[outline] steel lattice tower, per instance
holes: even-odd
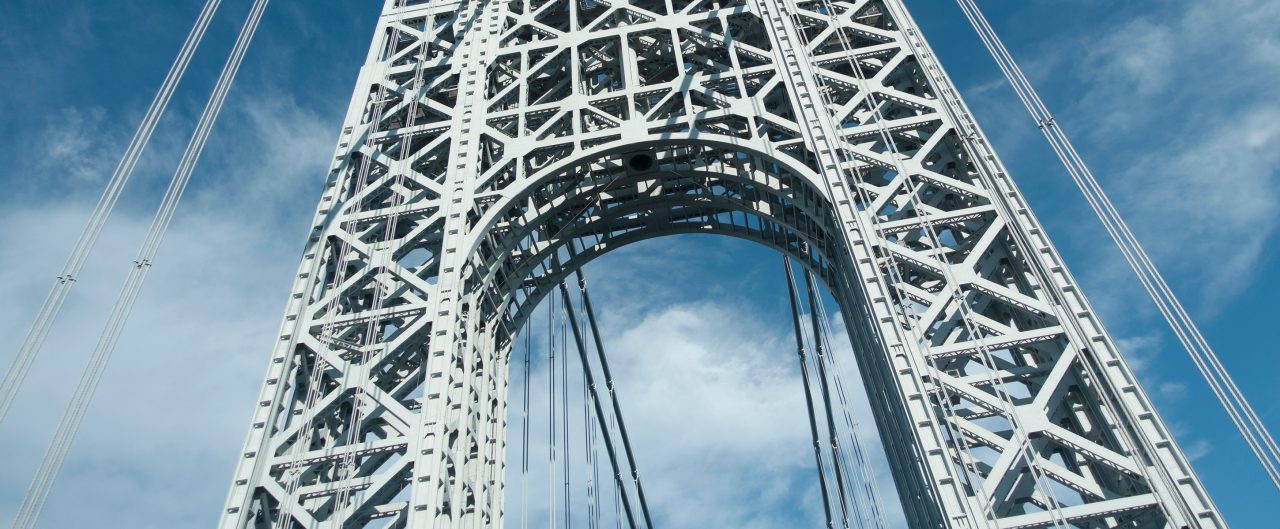
[[[540,300],[571,271],[612,249],[656,236],[692,232],[730,235],[766,244],[811,268],[834,293],[847,323],[908,521],[914,528],[1045,527],[1209,528],[1226,525],[899,0],[387,0],[351,103],[219,528],[277,528],[286,511],[301,528],[411,527],[502,527],[508,357],[515,334]],[[1035,488],[1036,473],[1054,483],[1052,501]]]

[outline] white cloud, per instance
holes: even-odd
[[[201,527],[215,523],[266,363],[314,203],[322,183],[338,124],[268,89],[259,89],[243,110],[229,109],[220,129],[240,131],[219,136],[170,232],[45,513],[43,527]],[[9,419],[0,427],[6,446],[0,464],[0,517],[11,516],[74,383],[149,220],[147,213],[125,209],[115,215]],[[0,277],[0,295],[20,302],[0,305],[0,322],[6,336],[20,336],[83,221],[92,199],[78,194],[63,199],[53,196],[0,211],[0,222],[19,228],[0,232],[0,261],[6,262],[6,273]],[[54,173],[82,167],[81,160],[69,156],[39,170]],[[141,193],[145,186],[137,183],[128,192]]]
[[[1196,277],[1202,282],[1197,294],[1211,307],[1221,306],[1248,288],[1263,251],[1272,241],[1280,220],[1280,137],[1280,107],[1272,105],[1237,110],[1225,118],[1206,123],[1204,138],[1173,143],[1167,150],[1138,157],[1119,187],[1132,215],[1144,229],[1149,248],[1166,269],[1185,277]]]
[[[1280,149],[1274,148],[1280,137],[1280,109],[1270,97],[1280,62],[1280,4],[1258,0],[1234,0],[1216,3],[1180,2],[1166,10],[1148,12],[1140,17],[1098,27],[1094,33],[1081,36],[1080,45],[1089,52],[1071,67],[1089,83],[1073,111],[1093,125],[1089,136],[1106,146],[1093,148],[1116,160],[1113,176],[1103,181],[1158,262],[1182,284],[1199,284],[1196,294],[1210,313],[1234,299],[1252,280],[1263,249],[1271,242],[1280,219]]]
[[[106,112],[101,106],[87,109],[64,108],[47,125],[43,133],[38,136],[40,142],[38,168],[57,174],[56,178],[70,180],[74,183],[83,184],[104,180],[104,172],[113,166],[113,159],[116,155],[113,142],[103,141],[104,123]]]
[[[821,526],[822,512],[802,391],[789,321],[768,321],[759,309],[743,309],[740,300],[696,293],[683,296],[684,301],[670,306],[650,305],[620,318],[612,297],[594,288],[603,319],[608,323],[602,331],[656,525],[675,528]],[[547,497],[540,492],[547,484],[546,361],[536,367],[531,388],[532,465],[531,526],[542,527],[547,523]],[[892,528],[904,526],[874,427],[861,427],[859,431],[873,458]],[[513,381],[509,483],[519,483],[521,380]],[[843,375],[854,396],[854,412],[865,425],[871,420],[855,371]],[[534,317],[535,355],[546,355],[546,315]],[[518,523],[521,508],[520,488],[508,488],[508,524]],[[832,338],[847,365],[852,353],[842,331]],[[575,400],[569,412],[580,422],[581,400]],[[577,358],[571,347],[569,369],[577,375]],[[607,257],[597,270],[624,260]],[[607,460],[601,460],[602,477],[608,477]],[[581,442],[580,425],[570,442]],[[646,244],[655,250],[662,244]]]
[[[1231,0],[1212,4],[1182,0],[1162,4],[1157,10],[1086,6],[1101,13],[1087,18],[1090,24],[1065,24],[1044,28],[1055,32],[1038,35],[1035,53],[1013,49],[1135,232],[1187,304],[1199,317],[1214,316],[1252,283],[1280,222],[1276,196],[1280,186],[1280,150],[1274,148],[1280,111],[1272,96],[1280,70],[1280,4],[1264,0]],[[1062,202],[1060,194],[1079,195],[1047,148],[1025,149],[1042,141],[1025,113],[1001,81],[973,86],[965,92],[981,103],[988,127],[1053,234],[1113,328],[1157,316],[1096,220],[1079,198]],[[998,27],[1011,42],[1017,43],[1018,28]]]

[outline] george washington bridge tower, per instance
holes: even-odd
[[[910,16],[902,0],[386,0],[355,88],[221,518],[220,529],[495,528],[517,525],[507,502],[509,400],[522,328],[541,301],[586,294],[577,269],[614,248],[669,234],[708,233],[744,238],[775,249],[831,294],[847,327],[895,487],[910,528],[1223,528],[1216,508]],[[610,461],[599,487],[617,488],[629,527],[653,527],[598,335],[598,358],[580,355]],[[850,527],[843,492],[826,492],[857,481],[841,459],[833,426],[809,409],[829,527]],[[819,363],[810,403],[832,415],[826,376]],[[593,340],[580,333],[595,316],[579,311],[573,325],[579,347]]]

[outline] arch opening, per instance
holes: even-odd
[[[707,142],[673,142],[641,152],[603,152],[547,172],[508,202],[493,206],[485,219],[473,214],[476,225],[487,222],[483,238],[476,240],[466,272],[468,291],[482,292],[477,312],[478,320],[495,326],[495,347],[505,351],[533,309],[565,276],[613,249],[657,237],[685,233],[713,233],[750,240],[780,251],[811,271],[832,291],[843,310],[850,287],[856,284],[837,220],[824,193],[814,185],[816,178],[808,168],[741,147]]]
[[[724,234],[684,234],[647,240],[607,253],[585,267],[604,342],[656,526],[675,528],[744,525],[759,527],[820,526],[823,516],[803,393],[780,258],[776,249]],[[582,372],[572,332],[560,335],[565,316],[560,292],[542,301],[519,334],[510,356],[507,420],[506,527],[518,526],[526,512],[535,527],[548,519],[548,376],[569,388],[568,420],[558,415],[558,432],[571,431],[569,446],[557,444],[556,463],[572,460],[573,507],[564,508],[564,488],[556,490],[557,519],[572,511],[574,525],[586,525],[585,505],[583,415],[592,413],[582,389]],[[840,355],[851,410],[860,424],[871,425],[871,407],[859,386],[850,343],[834,309],[824,320],[833,327],[828,355]],[[863,428],[863,443],[873,459],[876,479],[891,520],[901,520],[878,439]],[[612,474],[603,448],[597,444],[598,487],[603,487],[604,523],[613,524]],[[673,269],[685,261],[703,256],[712,262],[687,269]],[[585,319],[571,276],[570,296],[580,321]],[[591,363],[596,363],[590,330],[583,331]],[[522,480],[522,450],[528,450],[528,479]],[[526,383],[532,388],[528,408],[521,414]],[[561,488],[567,474],[557,466],[554,481]],[[828,308],[834,307],[828,289],[818,286]],[[556,318],[554,345],[548,344],[552,318]],[[802,316],[808,340],[809,319],[806,307]],[[840,404],[834,404],[837,421],[843,426]],[[840,447],[853,453],[847,435]],[[660,280],[668,286],[652,288],[645,285]],[[611,413],[606,395],[602,395],[606,414]],[[550,373],[550,362],[560,366],[557,374]],[[527,420],[532,435],[521,435]],[[521,509],[527,494],[530,510]],[[605,387],[597,372],[596,385]],[[630,476],[623,460],[623,475]]]
[[[670,235],[699,233],[727,236],[754,242],[788,256],[811,273],[832,295],[845,322],[865,316],[865,308],[857,304],[858,283],[838,221],[811,168],[730,144],[687,141],[647,146],[647,151],[603,151],[542,172],[510,199],[471,213],[473,233],[483,234],[474,240],[464,273],[465,291],[479,293],[466,317],[488,328],[479,333],[492,341],[473,345],[487,350],[485,356],[506,362],[493,368],[510,371],[516,336],[546,296],[574,271],[612,251],[636,243]],[[882,428],[891,419],[875,413],[872,417],[891,438],[905,428]],[[886,391],[878,387],[870,399],[883,408]],[[878,373],[888,367],[879,363],[869,368]],[[901,440],[890,440],[891,445],[906,446]],[[862,347],[869,350],[864,332]]]

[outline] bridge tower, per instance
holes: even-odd
[[[656,236],[696,232],[736,236],[770,246],[814,272],[834,294],[847,323],[908,523],[914,528],[1218,528],[1226,525],[908,13],[901,0],[386,0],[348,111],[219,527],[223,529],[405,527],[416,529],[502,527],[508,359],[515,335],[539,301],[574,270],[611,249]]]

